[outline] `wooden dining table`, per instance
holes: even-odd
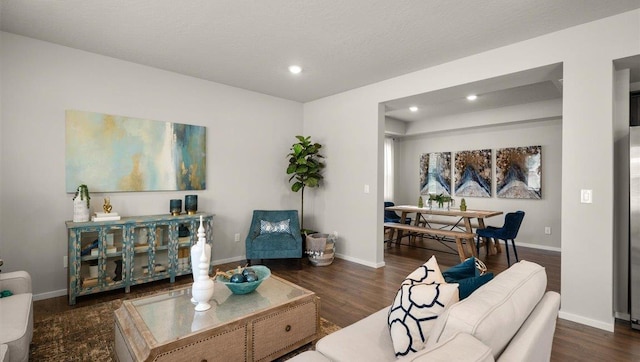
[[[424,229],[436,229],[430,224],[439,225],[448,225],[450,229],[459,228],[468,233],[473,233],[473,226],[480,229],[485,228],[484,219],[504,214],[502,211],[480,210],[472,210],[468,209],[463,211],[458,208],[443,208],[421,207],[410,205],[397,205],[384,208],[387,210],[400,213],[400,224],[405,224],[407,219],[410,214],[416,214],[413,225],[417,227],[422,223],[425,223]],[[491,255],[501,251],[498,242],[494,243],[491,239],[484,239],[484,242],[487,247],[487,252]],[[390,240],[394,240],[394,231],[397,235],[396,240],[401,240],[403,236],[403,230],[391,228]],[[432,215],[445,217],[445,218],[437,220],[433,220]],[[474,219],[477,220],[477,225],[473,225]],[[424,215],[431,215],[426,217]]]

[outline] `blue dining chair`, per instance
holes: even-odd
[[[489,238],[493,238],[497,240],[504,240],[508,264],[510,267],[510,260],[508,242],[510,239],[511,241],[517,263],[519,261],[515,244],[515,240],[525,215],[524,210],[505,214],[505,220],[504,224],[501,228],[489,226],[485,228],[476,230],[477,239],[476,244],[477,252],[479,256],[480,237]]]
[[[386,210],[387,207],[391,207],[396,205],[392,202],[390,202],[386,201],[388,202],[384,202],[384,222],[387,223],[387,222],[400,223],[401,219],[401,217],[394,211],[390,210]],[[411,223],[411,218],[406,218],[405,221],[406,225]]]

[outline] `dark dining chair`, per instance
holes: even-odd
[[[400,223],[401,219],[401,217],[394,211],[390,210],[386,210],[387,207],[391,207],[396,205],[392,202],[387,202],[384,202],[384,221],[385,223],[389,222]],[[406,225],[411,223],[411,218],[406,218],[405,221]]]
[[[515,240],[525,215],[524,210],[505,214],[505,221],[503,226],[499,228],[490,226],[482,229],[477,229],[476,232],[477,237],[476,246],[478,255],[479,255],[480,239],[481,237],[488,238],[493,238],[497,240],[504,240],[508,264],[510,267],[510,260],[508,242],[510,239],[511,241],[517,263],[519,261],[515,244]]]

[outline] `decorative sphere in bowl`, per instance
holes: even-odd
[[[268,267],[260,265],[255,265],[246,268],[252,269],[257,277],[257,280],[253,281],[237,282],[232,282],[227,278],[221,275],[217,275],[216,278],[217,282],[224,284],[230,289],[233,294],[247,294],[252,292],[266,279],[271,275],[270,269]],[[237,270],[238,269],[228,270],[227,274],[230,276],[236,274]]]

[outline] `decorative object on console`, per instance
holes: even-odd
[[[107,198],[104,198],[103,209],[104,212],[108,214],[109,212],[110,214],[112,210],[112,206],[110,202],[110,198],[109,197],[105,197]]]
[[[460,210],[462,211],[466,211],[467,209],[466,200],[463,198],[462,197],[460,204]]]
[[[120,259],[114,261],[114,262],[116,265],[114,273],[115,275],[113,279],[114,281],[118,281],[122,280],[122,260]]]
[[[484,149],[482,150],[464,151],[456,152],[455,157],[455,165],[454,169],[455,181],[455,195],[460,196],[491,197],[492,195],[491,183],[492,169],[492,153],[491,149]]]
[[[194,280],[192,291],[192,302],[197,304],[196,311],[201,311],[208,310],[211,306],[207,303],[213,295],[214,287],[213,282],[209,277],[208,273],[211,256],[211,246],[206,243],[205,232],[203,225],[203,219],[201,214],[200,219],[200,224],[197,232],[198,242],[191,247],[191,254],[192,272]]]
[[[423,206],[424,208],[424,202],[422,196],[419,196],[418,203],[418,207],[422,208]]]
[[[198,208],[198,196],[196,195],[186,195],[185,198],[185,211],[190,215],[192,215],[196,213]]]
[[[293,144],[287,157],[289,157],[289,164],[286,171],[288,175],[293,175],[289,178],[289,182],[295,179],[295,181],[291,186],[291,191],[296,192],[301,191],[301,204],[300,219],[301,231],[305,234],[304,223],[304,191],[306,187],[319,187],[320,183],[323,179],[322,171],[326,164],[320,160],[325,157],[318,152],[323,146],[318,143],[312,143],[309,136],[305,137],[299,135],[295,137],[300,141]]]
[[[90,219],[95,222],[100,221],[111,221],[120,220],[121,218],[117,212],[112,212],[112,206],[110,202],[110,197],[104,198],[103,209],[104,212],[96,212],[94,216]]]
[[[88,188],[86,184],[82,184],[77,187],[75,195],[73,198],[74,204],[74,211],[73,222],[85,222],[89,221],[90,217],[90,197]]]
[[[116,212],[103,213],[101,212],[96,212],[94,216],[92,216],[92,221],[96,222],[101,221],[110,221],[121,220],[121,216]]]
[[[202,190],[206,188],[206,127],[168,122],[149,120],[106,114],[73,110],[66,110],[66,191],[72,192],[74,186],[81,182],[92,184],[93,189],[101,192]]]
[[[177,216],[181,214],[182,210],[182,200],[180,199],[171,199],[170,202],[170,212],[173,216]]]

